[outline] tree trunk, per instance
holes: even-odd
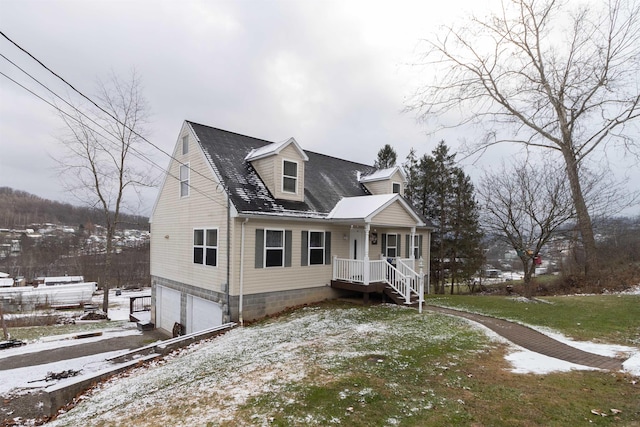
[[[524,295],[527,299],[531,299],[533,295],[532,288],[532,271],[529,265],[529,261],[525,254],[525,258],[521,258],[524,268],[523,270],[524,272],[524,279],[523,277],[524,285]]]
[[[109,299],[110,281],[110,274],[112,259],[112,255],[113,237],[114,231],[110,229],[112,227],[108,227],[107,235],[106,250],[105,263],[103,285],[103,292],[104,290],[102,309],[105,314],[108,314]]]
[[[581,237],[585,253],[585,264],[584,269],[586,277],[597,275],[598,269],[598,264],[595,240],[592,223],[584,198],[580,183],[577,164],[574,155],[567,149],[563,149],[563,155],[565,162],[567,175],[570,185],[572,197],[577,217],[578,227]]]

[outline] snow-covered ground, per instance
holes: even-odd
[[[39,388],[76,380],[78,377],[46,382],[41,380],[50,372],[60,372],[71,369],[76,370],[81,370],[80,376],[86,376],[113,365],[105,360],[125,351],[124,350],[99,353],[94,355],[54,362],[23,368],[0,370],[0,395],[13,391],[12,393],[23,393],[35,388]],[[44,337],[36,341],[30,342],[23,346],[10,348],[0,351],[0,366],[3,359],[13,356],[97,342],[111,338],[143,334],[137,328],[135,323],[129,321],[129,296],[137,296],[150,295],[150,290],[133,292],[123,291],[121,296],[116,296],[113,289],[110,294],[110,300],[108,316],[112,321],[128,321],[117,327],[100,330],[103,335],[80,339],[72,339],[76,334],[69,334]],[[92,302],[101,305],[103,294],[98,294],[93,297]],[[140,312],[139,317],[149,318],[149,312]]]

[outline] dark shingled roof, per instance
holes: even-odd
[[[363,185],[358,182],[357,174],[367,175],[376,171],[373,167],[317,153],[305,151],[310,160],[305,163],[304,202],[291,201],[274,198],[249,162],[244,160],[250,151],[272,143],[267,141],[187,121],[195,133],[206,156],[228,189],[233,204],[240,213],[270,214],[316,218],[324,218],[343,197],[365,196],[369,194]]]

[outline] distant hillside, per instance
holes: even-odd
[[[26,192],[6,187],[0,187],[0,228],[21,228],[31,224],[49,223],[76,226],[89,223],[104,225],[104,220],[99,210],[44,199]],[[148,217],[121,214],[121,228],[136,229],[144,230],[148,228]]]

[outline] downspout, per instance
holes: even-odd
[[[230,198],[229,191],[226,191],[227,199],[227,254],[226,279],[227,283],[226,290],[227,322],[231,322],[230,296],[230,262],[231,258],[230,249],[230,223],[231,219],[230,210]]]
[[[239,322],[242,327],[243,325],[243,288],[244,280],[243,282],[244,260],[245,225],[249,220],[249,218],[245,218],[245,220],[241,224],[241,236],[240,259],[239,287]]]
[[[431,294],[430,287],[430,276],[431,270],[430,272],[431,260],[431,230],[429,230],[427,242],[427,251],[428,255],[427,260],[427,294]]]

